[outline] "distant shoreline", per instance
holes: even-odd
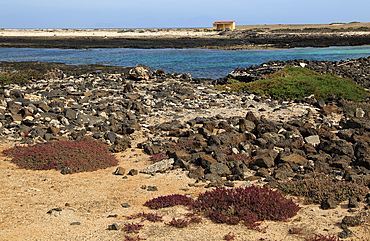
[[[57,48],[72,49],[95,48],[141,48],[145,49],[152,48],[156,49],[165,48],[199,48],[232,49],[277,48],[312,47],[349,46],[370,45],[370,23],[353,23],[345,24],[337,23],[335,24],[323,24],[319,25],[315,24],[299,25],[251,25],[237,26],[235,31],[215,31],[209,28],[157,29],[0,29],[0,47],[5,48]]]

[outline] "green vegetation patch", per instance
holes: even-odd
[[[235,83],[217,86],[214,88],[225,91],[235,91],[248,90],[263,95],[269,95],[277,99],[301,99],[314,94],[317,100],[325,100],[329,97],[334,95],[339,97],[340,96],[347,100],[360,101],[369,96],[369,93],[362,87],[351,80],[329,75],[323,75],[307,69],[299,67],[286,66],[285,68],[273,74],[267,76],[266,79],[261,79],[254,82],[246,83]]]
[[[44,143],[40,143],[30,146],[17,146],[4,150],[2,153],[8,156],[12,157],[11,161],[21,168],[35,170],[53,170],[51,169],[59,170],[68,167],[71,173],[94,171],[118,165],[118,161],[115,156],[108,151],[108,146],[101,142],[90,138],[85,138],[78,141],[56,141]]]
[[[320,174],[315,177],[305,179],[301,180],[292,180],[279,184],[278,189],[285,195],[289,194],[291,195],[305,197],[308,204],[313,203],[320,204],[323,200],[331,198],[336,201],[341,202],[345,200],[349,197],[354,197],[363,196],[367,194],[369,190],[366,186],[352,182],[339,181],[335,181],[324,174]]]
[[[0,86],[2,86],[12,84],[23,85],[29,83],[30,80],[41,79],[43,78],[43,74],[37,71],[33,70],[30,70],[26,71],[14,71],[10,72],[6,71],[0,71]]]

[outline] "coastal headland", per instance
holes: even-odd
[[[340,23],[310,25],[249,25],[237,26],[236,30],[232,31],[216,31],[209,28],[154,29],[0,29],[0,47],[66,48],[78,49],[85,48],[204,48],[233,49],[268,48],[318,47],[339,46],[354,46],[370,44],[370,23],[359,23],[355,22],[346,24]]]

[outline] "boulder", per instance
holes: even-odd
[[[202,167],[198,166],[197,168],[189,170],[188,177],[194,179],[198,180],[204,178],[204,171]]]
[[[153,73],[150,67],[141,64],[137,64],[136,66],[129,71],[129,75],[134,79],[139,80],[149,80]]]
[[[321,207],[323,210],[334,209],[338,206],[338,203],[334,200],[330,198],[328,199],[326,199],[321,202]]]
[[[209,167],[204,171],[207,173],[212,173],[222,177],[224,177],[231,174],[231,172],[227,165],[220,163],[213,163],[209,165]]]
[[[291,165],[294,165],[307,167],[308,165],[308,160],[300,155],[296,154],[290,154],[292,155],[288,155],[281,158],[280,161],[282,163],[287,163]]]
[[[115,138],[114,144],[110,147],[110,151],[114,153],[125,151],[127,148],[131,147],[131,141],[129,137],[127,136],[125,136],[122,138],[119,137]]]
[[[267,149],[259,149],[256,151],[256,155],[252,158],[254,159],[254,164],[258,166],[258,167],[267,168],[273,167],[275,164],[275,160],[278,155],[278,154],[275,150]]]
[[[164,172],[170,169],[172,166],[174,162],[174,159],[172,158],[168,159],[166,159],[159,162],[153,164],[144,168],[140,171],[140,173],[151,174],[158,172]]]

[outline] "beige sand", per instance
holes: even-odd
[[[219,36],[217,31],[210,31],[212,28],[187,28],[179,29],[174,28],[170,29],[0,29],[0,36],[20,36],[49,37],[53,36],[66,37],[206,37]],[[315,28],[320,29],[320,28],[339,29],[356,29],[362,27],[370,28],[370,23],[351,23],[349,24],[319,24],[285,25],[244,25],[236,26],[236,30],[248,30],[259,29],[267,31],[282,29],[304,29],[308,28],[311,29]],[[352,34],[360,32],[358,31],[353,31]],[[363,32],[359,31],[364,34],[369,32]]]
[[[169,222],[173,218],[179,218],[189,211],[180,206],[154,211],[142,206],[144,202],[154,197],[171,194],[184,194],[195,197],[200,193],[206,191],[203,184],[198,184],[194,187],[188,187],[189,182],[194,184],[194,180],[188,178],[185,172],[180,169],[153,176],[141,174],[124,179],[120,176],[111,174],[117,169],[114,167],[89,173],[81,173],[70,175],[63,175],[56,171],[33,171],[20,169],[8,161],[4,161],[5,156],[0,156],[0,181],[1,185],[0,198],[0,240],[36,240],[40,241],[63,240],[124,240],[126,233],[120,230],[116,231],[107,230],[109,225],[116,223],[123,227],[124,223],[139,222],[140,220],[126,220],[124,216],[135,214],[139,212],[153,212],[163,216],[165,222]],[[345,215],[359,215],[363,207],[358,212],[349,213],[345,203],[341,204],[338,208],[326,211],[319,209],[317,205],[304,205],[300,202],[301,209],[298,214],[288,222],[275,222],[267,221],[262,223],[261,227],[267,227],[266,233],[246,229],[243,225],[230,226],[223,224],[216,224],[204,217],[201,224],[194,224],[182,229],[167,226],[163,223],[156,223],[144,222],[144,228],[139,232],[140,237],[149,240],[222,240],[228,232],[235,234],[235,240],[303,240],[315,233],[326,234],[337,234],[341,231],[340,223]],[[119,165],[125,168],[127,173],[132,168],[139,170],[149,164],[148,157],[140,149],[130,150],[116,154],[120,161]],[[360,227],[350,228],[355,234],[354,240],[370,240],[370,227],[368,222]],[[294,227],[303,229],[302,234],[297,235],[289,234],[288,230]],[[159,190],[152,192],[141,189],[141,185],[156,186]],[[2,140],[0,149],[14,144],[10,141]],[[59,206],[63,211],[53,211],[50,215],[46,212]],[[132,206],[128,208],[120,207],[122,203],[128,203]],[[119,215],[115,218],[108,218],[108,215]],[[70,225],[74,222],[80,222],[80,225]],[[243,183],[238,181],[237,186]]]

